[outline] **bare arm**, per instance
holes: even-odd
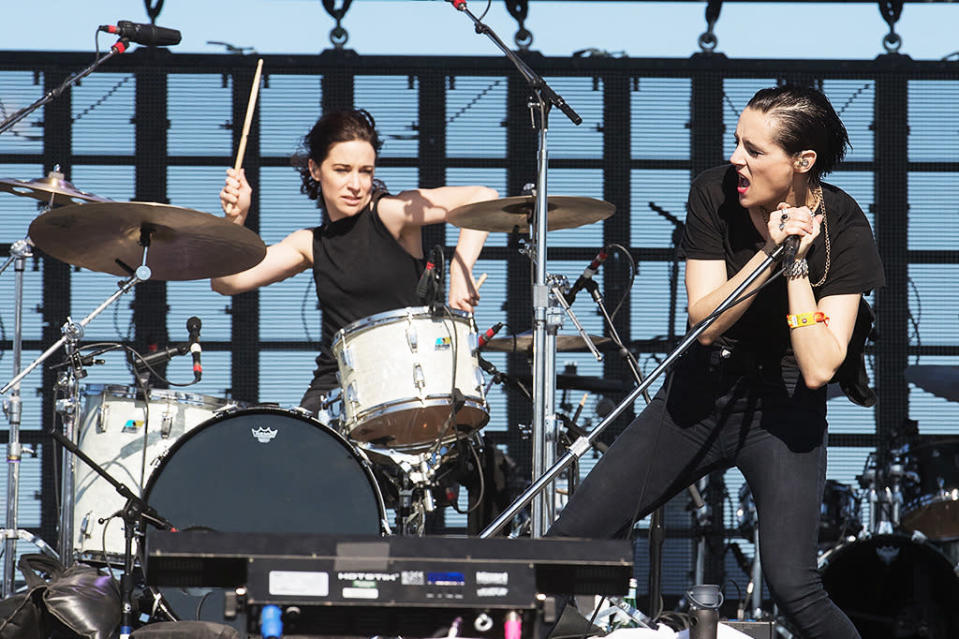
[[[446,222],[451,211],[464,205],[498,198],[498,194],[495,190],[482,186],[463,186],[405,191],[392,198],[384,198],[379,205],[380,216],[386,226],[411,254],[422,255],[420,229],[425,225]],[[461,229],[456,249],[451,259],[449,300],[452,307],[462,310],[471,311],[480,298],[471,272],[489,233],[484,231]]]
[[[269,246],[263,260],[255,266],[245,271],[231,275],[211,279],[211,287],[214,291],[224,295],[232,295],[253,290],[262,286],[285,279],[304,270],[312,265],[312,232],[305,229],[294,232],[277,244]],[[220,194],[221,204],[228,220],[240,225],[244,224],[249,211],[252,191],[243,171],[229,169],[225,185]]]

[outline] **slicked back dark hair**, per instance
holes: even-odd
[[[778,144],[790,155],[795,155],[804,150],[814,150],[818,156],[809,174],[812,180],[817,181],[830,172],[841,162],[850,143],[846,129],[839,117],[824,94],[812,87],[787,84],[773,88],[761,89],[752,98],[746,106],[774,117],[778,124],[776,136]]]
[[[337,143],[359,140],[369,142],[378,156],[382,142],[376,130],[374,117],[365,109],[358,109],[331,112],[323,115],[303,138],[299,152],[293,158],[293,163],[301,177],[301,192],[317,202],[318,206],[324,207],[320,185],[311,175],[308,160],[312,159],[317,166],[325,160],[331,147]]]

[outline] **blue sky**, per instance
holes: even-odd
[[[881,40],[888,30],[874,2],[730,2],[725,2],[715,29],[719,51],[733,58],[834,58],[871,59],[884,52]],[[579,49],[595,48],[636,57],[686,57],[698,51],[697,37],[705,30],[705,2],[625,2],[532,0],[526,26],[535,36],[532,48],[548,55],[566,56]],[[222,46],[208,45],[206,41],[223,41],[265,53],[316,53],[330,46],[328,35],[334,24],[318,0],[166,0],[156,24],[181,30],[184,41],[174,51],[213,53],[225,51]],[[441,0],[355,0],[343,23],[349,34],[348,47],[362,54],[466,55],[500,55],[489,40],[474,33],[469,19]],[[0,30],[0,50],[92,50],[96,25],[125,20],[149,22],[143,0],[46,0],[39,11],[37,3],[7,1]],[[903,40],[901,52],[919,60],[939,59],[959,49],[959,3],[906,3],[897,29]],[[501,0],[494,0],[486,22],[511,46],[517,26]],[[478,16],[487,5],[484,0],[470,0],[469,9]],[[103,33],[101,44],[108,47],[114,41]]]

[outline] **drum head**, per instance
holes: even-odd
[[[836,547],[822,555],[820,563],[824,587],[834,602],[850,617],[862,636],[871,639],[953,639],[959,635],[959,579],[946,557],[929,543],[920,543],[900,535],[878,535]]]
[[[381,530],[381,505],[369,471],[356,452],[342,437],[312,419],[284,411],[259,408],[217,417],[196,428],[174,446],[152,476],[145,492],[145,500],[179,530],[209,529],[225,532],[292,532],[342,534],[378,534]]]

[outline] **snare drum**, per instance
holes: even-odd
[[[471,433],[485,425],[489,418],[484,392],[484,384],[476,353],[477,337],[471,314],[456,310],[446,311],[442,317],[433,317],[427,307],[414,307],[377,314],[350,324],[335,335],[332,348],[338,364],[343,397],[344,427],[353,440],[392,448],[414,450],[427,447],[437,440],[452,437],[459,433]],[[447,425],[453,403],[453,383],[465,400],[451,425]]]
[[[189,431],[210,418],[218,411],[237,404],[230,400],[171,390],[151,390],[146,403],[139,388],[117,385],[98,385],[90,384],[81,389],[86,401],[78,430],[78,448],[138,495],[142,492],[141,476],[145,482],[171,446]],[[121,509],[125,501],[108,482],[85,464],[77,461],[75,475],[75,506],[74,529],[77,535],[75,549],[83,559],[122,563],[124,548],[124,525],[120,518],[109,521],[104,539],[104,525],[97,520],[109,517]],[[144,453],[147,467],[143,471]]]

